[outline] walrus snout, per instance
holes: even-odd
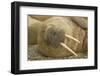
[[[56,48],[61,44],[59,43],[64,42],[65,36],[64,38],[65,33],[63,29],[61,27],[55,26],[51,25],[53,26],[48,26],[46,30],[45,31],[45,36],[44,34],[45,38],[44,38],[47,44],[55,48]]]

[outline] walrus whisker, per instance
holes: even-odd
[[[65,49],[69,49],[67,50],[73,54],[73,55],[78,56],[75,52],[66,45],[64,43],[60,43],[60,45],[64,47]]]
[[[65,37],[69,38],[77,42],[78,43],[80,43],[80,41],[73,37],[69,35],[65,34]]]

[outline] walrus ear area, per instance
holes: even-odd
[[[47,45],[51,45],[52,47],[56,48],[61,44],[59,43],[64,42],[65,37],[63,36],[65,35],[64,30],[59,28],[59,27],[56,26],[58,25],[53,26],[52,24],[51,26],[47,26],[46,31],[45,29],[44,37],[47,44]]]

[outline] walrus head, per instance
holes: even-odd
[[[76,56],[78,55],[70,48],[64,43],[65,39],[68,38],[73,40],[77,42],[78,43],[80,43],[80,41],[71,36],[66,34],[64,30],[61,26],[52,24],[49,24],[49,26],[47,26],[46,30],[45,28],[44,39],[47,44],[48,45],[52,46],[54,48],[58,48],[60,46],[64,47],[64,48],[69,50],[67,51],[69,51]]]

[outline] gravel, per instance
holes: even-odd
[[[37,47],[38,49],[38,45],[28,45],[28,59],[29,61],[36,60],[48,60],[61,59],[82,59],[87,58],[87,53],[76,53],[79,55],[77,57],[73,55],[68,57],[58,58],[47,57],[39,53]]]

